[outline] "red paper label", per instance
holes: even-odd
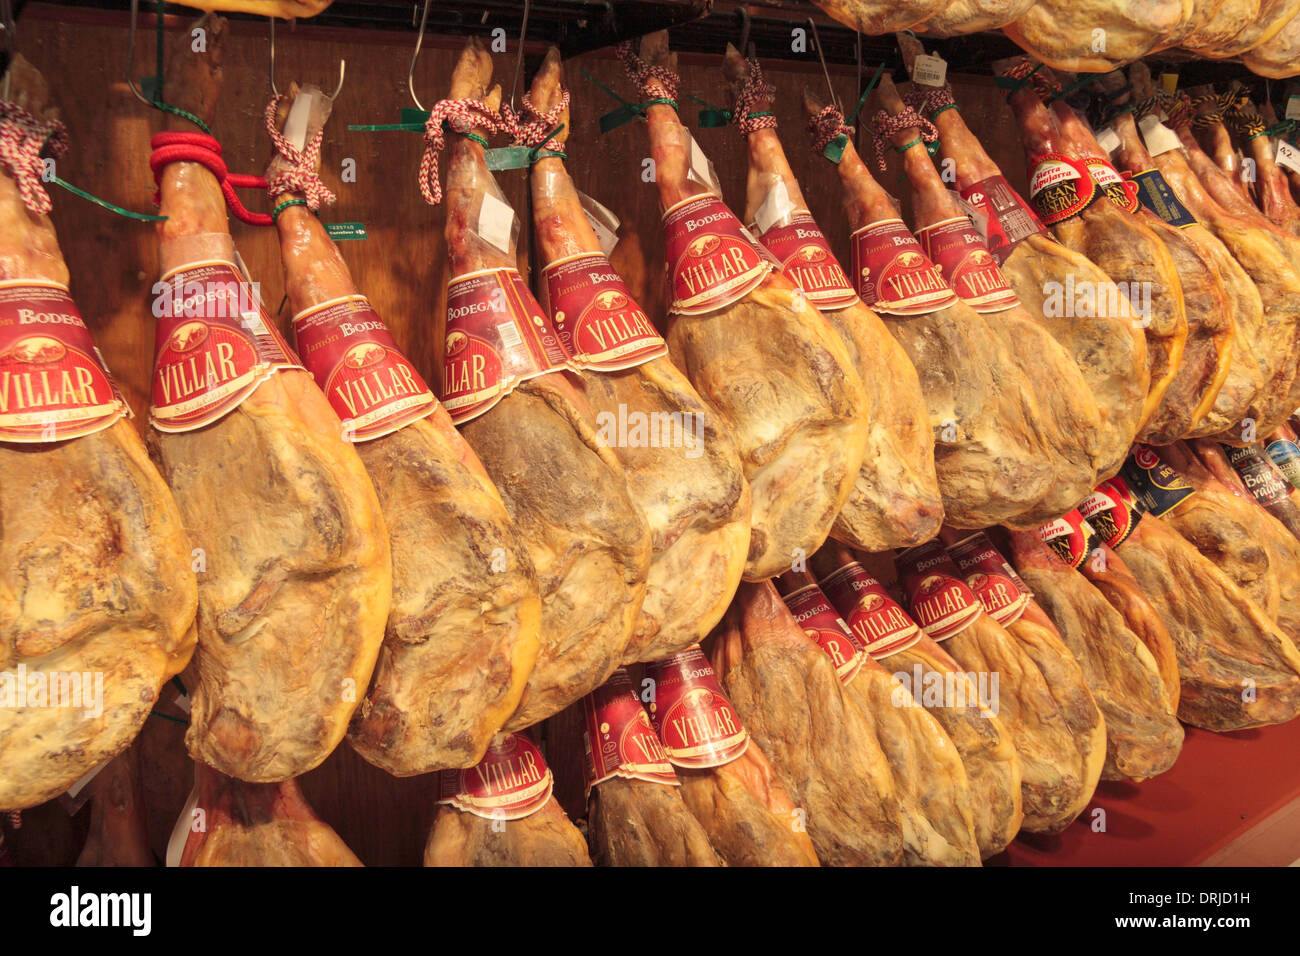
[[[847,625],[822,591],[815,583],[782,594],[783,601],[807,636],[821,647],[831,658],[841,683],[849,683],[858,672],[865,661],[864,649],[855,640]]]
[[[844,619],[855,639],[873,659],[879,660],[913,646],[922,636],[922,630],[893,599],[882,584],[871,575],[857,562],[850,562],[833,572],[820,582],[821,588]]]
[[[1136,214],[1141,207],[1136,184],[1126,179],[1106,160],[1095,157],[1088,157],[1084,162],[1094,181],[1113,204],[1130,213]]]
[[[345,426],[345,436],[356,443],[387,435],[433,412],[437,406],[436,399],[417,371],[399,350],[390,332],[364,296],[354,295],[321,304],[296,315],[293,326],[299,355]]]
[[[1061,154],[1045,153],[1033,158],[1030,163],[1030,199],[1044,224],[1051,225],[1059,223],[1079,214],[1099,197],[1099,189],[1086,167]]]
[[[647,665],[646,676],[654,681],[655,697],[649,706],[652,723],[672,764],[686,768],[706,768],[724,765],[741,756],[748,746],[749,736],[735,710],[722,692],[712,668],[699,647],[695,645],[665,659]]]
[[[1001,625],[1007,626],[1020,618],[1032,599],[1032,592],[1018,574],[983,532],[976,532],[952,545],[948,550],[970,587],[978,596],[985,610]]]
[[[1033,209],[1009,184],[1003,175],[999,174],[968,187],[960,192],[963,199],[988,218],[984,227],[987,248],[999,265],[1003,265],[1015,246],[1028,237],[1044,232],[1043,226]]]
[[[568,367],[568,356],[549,320],[518,272],[513,269],[493,269],[474,272],[452,279],[448,286],[445,351],[441,401],[456,425],[484,414],[522,382],[558,368]]]
[[[947,639],[968,627],[984,612],[980,600],[962,579],[960,570],[940,543],[933,541],[905,551],[895,560],[902,586],[911,607],[912,616],[931,638],[938,642]]]
[[[100,431],[130,414],[129,408],[112,382],[74,301],[64,286],[43,280],[0,280],[0,441],[31,443],[62,441]]]
[[[184,432],[212,424],[239,406],[266,377],[281,369],[302,367],[279,333],[259,297],[234,264],[209,260],[180,267],[165,274],[159,284],[171,287],[155,301],[157,320],[150,419],[154,427],[163,432]]]
[[[863,300],[877,311],[899,315],[925,314],[947,307],[959,300],[944,280],[937,266],[928,258],[915,238],[900,219],[878,221],[852,234],[853,262],[858,291]]]
[[[773,226],[761,235],[761,242],[775,257],[783,274],[801,288],[809,302],[822,311],[832,311],[844,308],[858,301],[858,296],[810,213],[806,211],[795,212],[788,224]]]
[[[667,354],[667,345],[602,252],[580,254],[552,262],[543,271],[544,302],[562,344],[575,366],[602,371],[627,369]]]
[[[924,253],[934,261],[943,277],[959,297],[979,313],[990,313],[1007,310],[1021,303],[1004,278],[997,262],[989,252],[983,239],[966,216],[959,216],[918,230],[916,235]]]
[[[480,817],[497,820],[517,820],[528,816],[542,808],[552,795],[553,777],[539,749],[525,736],[518,734],[505,734],[497,737],[478,766],[469,769],[440,771],[438,781],[438,803],[447,804]]]
[[[665,751],[634,689],[627,671],[620,667],[601,688],[584,697],[584,740],[587,789],[615,776],[668,785],[680,785]]]
[[[1039,528],[1040,537],[1063,562],[1076,569],[1081,567],[1090,555],[1101,544],[1102,538],[1075,508],[1060,518],[1042,524]]]
[[[670,311],[680,314],[703,314],[736,302],[757,288],[773,268],[773,263],[765,260],[734,214],[717,196],[707,193],[685,200],[668,209],[663,216],[672,304]]]
[[[1132,492],[1123,478],[1118,475],[1100,484],[1080,505],[1078,510],[1110,549],[1116,549],[1129,537],[1138,524],[1142,513]]]

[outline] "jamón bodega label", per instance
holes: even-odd
[[[959,216],[933,224],[917,231],[916,236],[924,252],[938,267],[944,279],[958,296],[976,311],[982,313],[994,313],[1016,307],[1020,301],[1005,279],[997,262],[989,251],[983,239],[966,216]]]
[[[687,199],[669,208],[663,218],[666,240],[668,271],[672,303],[669,311],[679,314],[701,314],[717,310],[740,300],[760,285],[775,265],[764,259],[734,214],[717,196],[709,193]]]
[[[587,790],[615,776],[672,786],[680,785],[667,754],[633,686],[628,671],[620,667],[604,685],[585,697],[583,702],[585,766]]]
[[[695,645],[665,659],[648,665],[645,674],[653,682],[654,698],[648,705],[652,723],[673,765],[686,768],[704,768],[720,766],[739,758],[748,747],[749,737],[738,714],[723,693],[712,668],[699,646]]]
[[[925,253],[916,239],[899,218],[877,222],[856,231],[852,234],[853,268],[859,296],[876,311],[899,315],[925,314],[953,305],[958,299],[936,266]]]
[[[924,632],[891,596],[883,585],[858,562],[850,561],[820,581],[821,588],[844,619],[855,639],[873,659],[880,660],[907,649],[919,641]]]
[[[665,342],[603,253],[593,252],[564,258],[548,264],[543,271],[543,302],[562,344],[576,367],[601,371],[613,371],[631,368],[667,354]]]
[[[832,660],[841,684],[848,684],[858,673],[866,658],[863,646],[854,639],[853,633],[818,585],[809,584],[782,594],[782,599],[807,637],[819,645]]]
[[[773,226],[760,235],[760,242],[778,261],[782,273],[801,288],[809,302],[823,312],[839,310],[854,304],[859,298],[852,284],[831,250],[824,236],[808,211],[802,210],[795,213],[787,224]]]
[[[526,736],[511,733],[500,735],[494,740],[483,760],[472,769],[440,771],[438,779],[438,803],[451,805],[460,810],[483,818],[508,821],[522,819],[540,810],[551,796],[553,788],[553,776],[540,751]]]
[[[966,582],[979,597],[984,609],[999,625],[1008,626],[1020,618],[1032,599],[1032,592],[984,532],[975,532],[952,545],[947,549],[964,576]]]
[[[961,571],[939,542],[933,541],[903,552],[897,559],[896,566],[914,618],[934,641],[940,641],[948,639],[971,625],[984,612],[982,603],[961,577]]]

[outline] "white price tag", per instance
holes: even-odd
[[[784,181],[777,181],[769,190],[766,196],[755,213],[755,225],[759,234],[763,234],[787,217],[794,207],[791,201]]]
[[[1280,138],[1277,142],[1275,161],[1278,165],[1300,173],[1300,150]]]
[[[620,224],[619,218],[610,210],[586,194],[579,191],[578,195],[587,220],[594,232],[604,255],[609,256],[618,242],[617,234]]]
[[[939,57],[925,54],[921,54],[915,58],[911,73],[912,80],[917,84],[938,87],[944,86],[946,82],[946,61]]]
[[[511,253],[511,241],[514,222],[514,213],[509,204],[500,200],[487,191],[483,195],[476,230],[481,238],[505,254]]]
[[[1107,126],[1097,132],[1096,139],[1100,147],[1109,154],[1112,154],[1119,149],[1121,144],[1120,137],[1112,127]]]
[[[1140,119],[1139,126],[1148,150],[1154,156],[1180,148],[1182,144],[1178,134],[1152,115],[1148,114]]]
[[[1287,103],[1284,118],[1300,120],[1300,94],[1296,94],[1289,97]]]
[[[720,194],[720,189],[713,172],[712,165],[709,160],[693,137],[688,133],[690,140],[690,178],[716,194]]]
[[[311,111],[317,97],[324,96],[319,91],[312,89],[305,89],[300,91],[291,108],[283,129],[283,134],[290,144],[301,152],[305,147]]]
[[[972,222],[977,231],[984,239],[988,240],[988,215],[976,206],[968,202],[955,190],[949,190],[950,194],[956,201],[963,211]]]
[[[183,852],[194,824],[194,816],[198,801],[197,782],[192,789],[188,799],[175,824],[165,852],[165,867],[179,867]]]

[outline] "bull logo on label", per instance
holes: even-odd
[[[688,255],[697,258],[705,258],[710,255],[720,247],[721,241],[716,235],[705,235],[697,238],[691,242],[687,249]]]
[[[181,353],[192,350],[200,345],[207,339],[209,331],[208,327],[204,322],[194,321],[182,325],[173,332],[168,344],[173,351]]]
[[[927,576],[923,579],[918,588],[918,597],[921,598],[931,595],[940,591],[946,586],[947,579],[944,575],[935,574]]]
[[[978,592],[983,590],[990,584],[988,576],[977,571],[968,578],[968,583],[971,588]]]
[[[827,258],[827,253],[822,249],[815,245],[810,244],[800,248],[796,254],[797,258],[804,264],[811,264],[822,261]]]
[[[862,599],[865,611],[869,613],[877,610],[884,606],[885,602],[884,598],[878,594],[873,592],[870,592]]]
[[[612,312],[620,310],[626,307],[629,301],[627,297],[615,290],[606,290],[598,295],[594,300],[594,304],[598,309],[608,312]]]
[[[44,336],[29,336],[15,343],[4,358],[28,364],[47,364],[59,361],[66,353],[66,348],[57,340]]]
[[[447,335],[445,345],[446,355],[451,356],[458,354],[467,347],[469,340],[468,336],[464,333],[459,331],[454,331]]]
[[[380,345],[373,343],[362,343],[349,350],[344,360],[344,364],[350,369],[360,369],[375,365],[383,361],[386,352]]]

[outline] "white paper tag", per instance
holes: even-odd
[[[720,189],[710,161],[693,137],[688,133],[690,140],[690,173],[689,178],[713,192],[720,195]]]
[[[301,152],[305,147],[311,111],[317,97],[324,95],[318,91],[305,89],[300,91],[291,108],[283,129],[283,134],[290,144]]]
[[[186,694],[178,692],[174,700],[175,705],[187,715],[191,713],[191,702],[189,696]]]
[[[1120,148],[1121,143],[1120,138],[1116,131],[1111,127],[1107,126],[1098,131],[1096,135],[1096,139],[1099,146],[1109,154],[1112,154]]]
[[[93,768],[71,785],[65,793],[70,798],[75,800],[88,784],[111,763],[111,759]]]
[[[1154,156],[1180,148],[1182,144],[1177,133],[1165,125],[1153,115],[1148,114],[1139,121],[1139,126],[1149,153]]]
[[[1277,140],[1275,162],[1279,165],[1300,173],[1300,150],[1283,140]]]
[[[1287,103],[1284,118],[1300,120],[1300,94],[1294,94],[1289,97]]]
[[[967,201],[955,190],[950,190],[950,195],[954,198],[968,218],[970,218],[975,228],[984,239],[988,240],[988,215],[980,209]]]
[[[754,223],[760,235],[764,234],[773,226],[785,219],[794,208],[784,181],[777,181],[769,190],[765,198],[756,211]]]
[[[198,797],[197,784],[192,789],[188,799],[175,824],[168,843],[165,856],[165,867],[179,867],[183,852],[194,823],[194,812],[197,807]]]
[[[916,57],[911,72],[911,78],[916,84],[937,87],[945,86],[946,81],[946,61],[937,56],[922,54]]]
[[[507,255],[511,252],[511,239],[514,222],[514,213],[509,204],[498,199],[489,192],[483,192],[476,230],[481,238]]]
[[[579,191],[578,195],[587,220],[596,236],[603,253],[608,257],[618,242],[619,218],[610,210],[586,194]]]

